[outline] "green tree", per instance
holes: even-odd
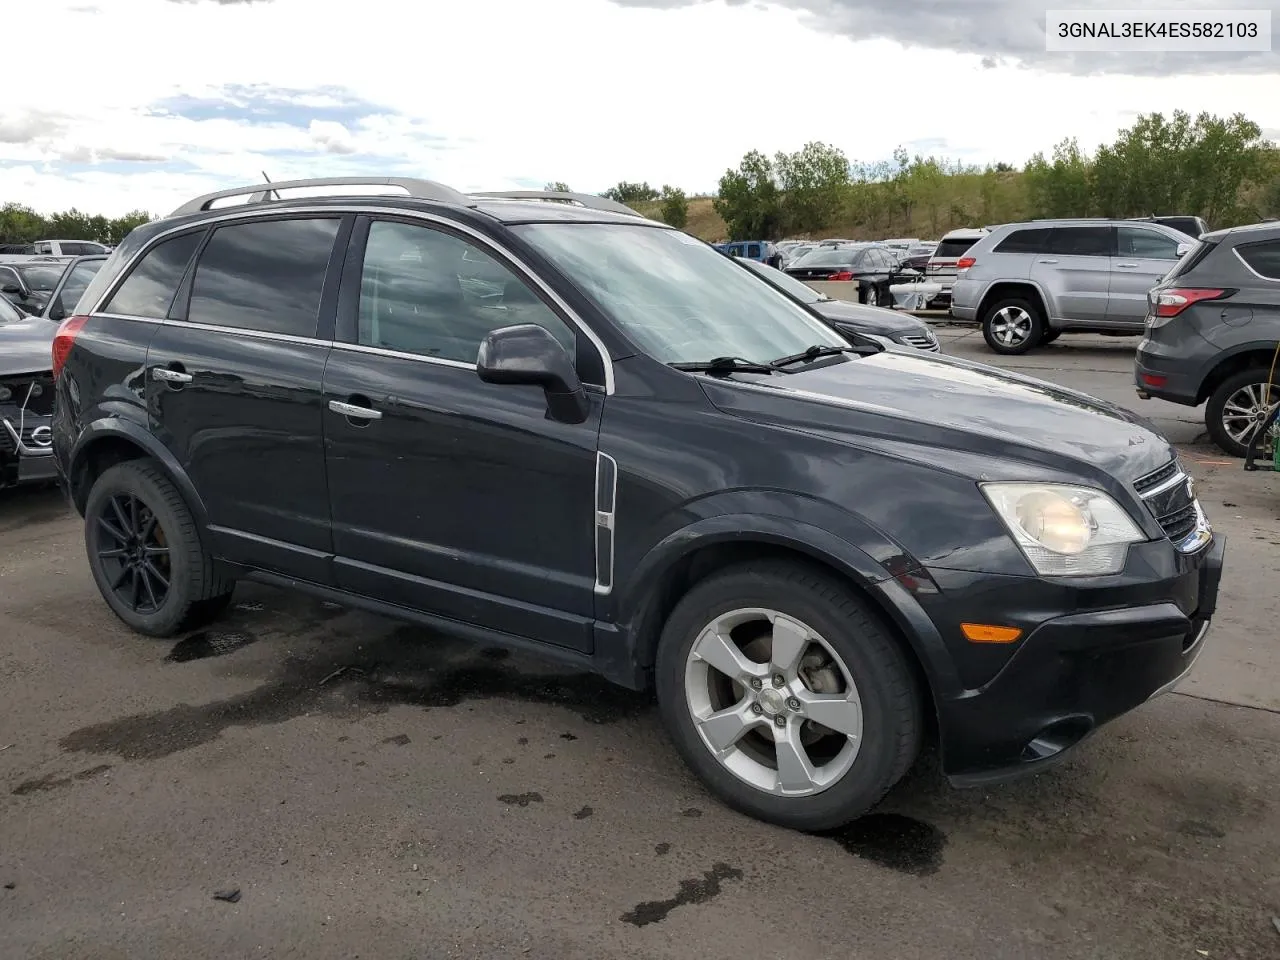
[[[778,238],[782,223],[781,200],[772,165],[768,157],[753,149],[744,156],[737,169],[727,169],[720,179],[718,194],[713,201],[713,207],[725,222],[730,240],[765,239],[770,240]]]
[[[1088,216],[1093,205],[1090,183],[1091,165],[1074,138],[1068,138],[1054,145],[1051,162],[1041,153],[1034,154],[1024,169],[1024,177],[1027,195],[1028,213],[1031,217],[1055,218]]]
[[[684,191],[674,186],[664,185],[661,192],[660,218],[670,226],[682,229],[686,226],[688,219],[688,200]]]
[[[850,164],[844,153],[834,146],[814,141],[805,144],[800,150],[790,154],[779,152],[774,159],[778,185],[782,192],[783,227],[788,232],[806,232],[823,230],[834,222],[845,201],[850,183]]]
[[[47,223],[43,217],[30,208],[17,203],[9,202],[0,207],[0,242],[13,243],[25,243],[47,237],[48,233]]]
[[[941,216],[944,210],[951,216],[951,208],[947,201],[948,174],[943,163],[933,157],[925,158],[917,155],[906,168],[902,183],[904,191],[913,209],[925,211],[929,219],[930,230],[934,235],[941,232]]]
[[[617,185],[606,190],[602,195],[619,203],[628,204],[653,201],[659,198],[659,192],[652,187],[647,182],[639,183],[633,183],[621,180]]]
[[[111,219],[108,223],[106,233],[97,239],[110,244],[117,244],[134,229],[155,219],[152,215],[145,211],[137,210],[126,214],[122,217]]]
[[[550,192],[572,192],[566,183],[559,181],[554,181],[545,183],[544,190]]]

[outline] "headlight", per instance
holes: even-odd
[[[1118,573],[1123,569],[1129,545],[1147,539],[1126,512],[1109,495],[1095,489],[1065,485],[1026,483],[986,483],[979,486],[1035,570],[1043,576],[1094,576]]]

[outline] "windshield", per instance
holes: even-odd
[[[792,300],[697,239],[675,230],[630,224],[544,223],[519,225],[511,228],[564,271],[589,298],[651,357],[665,363],[707,361],[721,357],[737,357],[757,363],[800,352],[813,345],[847,346],[847,341]]]
[[[56,286],[64,269],[42,266],[19,266],[18,270],[28,287],[35,291],[52,291]]]
[[[744,264],[776,287],[805,303],[814,303],[829,299],[819,294],[807,285],[777,269],[756,261],[739,260]]]
[[[824,248],[815,250],[795,261],[791,266],[802,267],[844,266],[852,263],[863,248],[845,247],[847,248]]]
[[[24,319],[23,314],[5,298],[0,297],[0,324],[7,323]]]

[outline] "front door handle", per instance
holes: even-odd
[[[1121,269],[1137,269],[1139,265],[1135,263],[1119,263],[1114,266]]]
[[[174,384],[186,384],[191,383],[193,379],[192,375],[181,370],[174,369],[163,367],[157,367],[152,369],[152,375],[153,379]]]
[[[338,400],[330,400],[327,406],[331,411],[353,419],[374,420],[382,419],[382,412],[367,406],[362,406]]]
[[[1056,259],[1041,259],[1037,262],[1044,264],[1057,264],[1059,261]]]

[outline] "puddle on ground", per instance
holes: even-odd
[[[704,903],[719,895],[722,891],[722,883],[727,880],[741,880],[744,874],[741,870],[723,863],[716,863],[710,871],[706,871],[700,879],[681,880],[679,890],[675,897],[664,900],[643,902],[621,916],[620,920],[639,927],[665,920],[672,910],[682,906]]]
[[[351,636],[326,646],[312,659],[293,657],[282,661],[276,678],[247,693],[199,705],[182,704],[160,711],[125,717],[77,729],[60,740],[62,750],[116,755],[127,760],[157,759],[214,741],[228,728],[280,723],[308,713],[327,712],[342,716],[358,716],[400,705],[447,709],[473,699],[511,699],[561,706],[578,714],[588,724],[609,724],[639,716],[651,710],[651,695],[630,691],[589,674],[556,674],[524,672],[508,664],[490,661],[468,643],[414,627],[402,627],[371,641],[365,636]],[[198,651],[197,642],[183,650]]]
[[[848,852],[882,866],[916,876],[923,876],[935,873],[942,863],[942,852],[946,842],[945,834],[935,826],[914,818],[892,813],[872,813],[864,816],[850,824],[832,831],[821,832],[815,835],[834,840]]]
[[[72,785],[75,782],[91,779],[111,769],[111,765],[101,765],[80,771],[69,776],[61,777],[54,775],[48,775],[44,777],[25,781],[16,786],[11,792],[14,796],[23,796],[38,792],[53,790]]]
[[[217,632],[213,631],[199,631],[177,642],[165,658],[166,662],[182,663],[202,659],[227,655],[255,642],[258,638],[246,631]]]

